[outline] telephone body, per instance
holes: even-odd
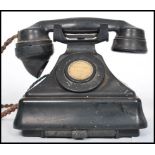
[[[53,52],[53,46],[52,42],[48,36],[49,32],[53,32],[53,41],[57,41],[62,43],[67,44],[66,52],[60,56],[56,64],[51,73],[40,79],[28,90],[20,101],[17,114],[14,123],[14,128],[21,130],[24,136],[55,137],[68,137],[76,139],[80,139],[92,137],[97,138],[105,137],[109,138],[132,137],[139,136],[139,129],[147,127],[147,123],[143,113],[141,101],[131,89],[126,86],[115,77],[108,68],[101,55],[98,54],[95,49],[95,44],[105,41],[108,41],[108,33],[112,31],[116,32],[116,36],[113,43],[112,50],[114,51],[136,53],[145,53],[147,50],[144,31],[124,21],[95,18],[69,18],[66,19],[43,21],[37,23],[29,27],[18,32],[18,41],[16,45],[16,56],[21,59],[25,67],[29,73],[38,78],[41,74]]]

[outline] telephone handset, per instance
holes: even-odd
[[[19,31],[18,36],[18,42],[16,46],[16,56],[22,60],[26,68],[33,76],[38,77],[41,73],[46,65],[50,56],[52,55],[53,51],[53,47],[52,42],[48,36],[49,32],[53,32],[54,34],[53,40],[68,44],[71,43],[75,43],[79,44],[80,42],[95,43],[93,44],[104,41],[108,41],[108,31],[112,31],[116,32],[116,36],[113,43],[112,50],[117,51],[123,52],[138,53],[143,53],[147,52],[145,39],[143,30],[135,27],[123,21],[94,18],[71,18],[69,19],[56,20],[46,21],[42,21],[35,24],[30,27],[23,30]]]
[[[19,101],[18,110],[14,123],[14,128],[22,130],[24,136],[57,137],[71,137],[77,139],[81,139],[89,137],[130,137],[139,135],[139,129],[147,127],[147,123],[142,108],[140,99],[136,97],[135,92],[120,82],[111,72],[106,65],[101,55],[98,54],[95,49],[95,44],[105,41],[108,41],[108,32],[113,31],[117,33],[113,43],[112,48],[113,51],[136,53],[144,53],[147,51],[145,37],[143,30],[131,25],[124,21],[95,18],[69,18],[66,19],[43,21],[37,23],[29,27],[18,32],[18,41],[16,45],[16,56],[21,59],[25,67],[29,73],[36,77],[40,76],[53,52],[53,47],[52,42],[49,37],[49,32],[53,32],[53,41],[56,41],[67,44],[67,49],[65,53],[61,55],[51,73],[36,81],[25,94],[21,100]]]

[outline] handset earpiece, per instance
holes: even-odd
[[[16,54],[16,56],[20,59],[21,59],[25,67],[29,73],[36,77],[39,77],[47,64],[49,59],[53,52],[53,47],[52,42],[48,36],[48,34],[44,29],[38,28],[27,28],[29,29],[20,30],[22,31],[18,32],[18,42],[16,45],[16,50],[15,48]]]
[[[144,31],[142,29],[134,28],[123,28],[118,31],[113,43],[112,50],[115,51],[123,52],[136,53],[146,53],[147,51],[145,36]]]

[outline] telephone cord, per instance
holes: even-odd
[[[18,107],[18,104],[5,104],[3,105],[2,103],[1,108],[1,109],[5,108],[7,109],[2,112],[1,110],[1,118],[2,118],[8,115],[9,114],[10,114],[15,111]],[[1,55],[3,53],[7,46],[11,44],[13,40],[17,38],[18,37],[17,33],[16,35],[14,35],[6,40],[2,46],[1,47]]]

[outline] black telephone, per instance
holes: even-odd
[[[19,102],[18,111],[14,123],[14,128],[22,130],[22,135],[27,136],[52,137],[71,137],[75,139],[81,139],[91,137],[113,137],[117,138],[122,137],[131,137],[139,135],[139,129],[147,127],[147,123],[142,108],[141,101],[132,90],[120,82],[110,71],[106,65],[101,55],[98,54],[95,49],[95,44],[105,41],[108,41],[108,32],[113,31],[117,33],[113,43],[112,50],[121,52],[140,53],[144,53],[147,51],[145,37],[143,30],[133,26],[124,21],[95,18],[69,18],[66,19],[43,21],[37,23],[29,27],[18,32],[18,42],[16,45],[16,56],[21,59],[25,67],[29,73],[36,77],[40,76],[48,61],[53,52],[53,46],[48,34],[49,32],[53,32],[53,41],[56,41],[67,44],[67,49],[65,53],[61,55],[51,73],[41,78],[34,83]]]

